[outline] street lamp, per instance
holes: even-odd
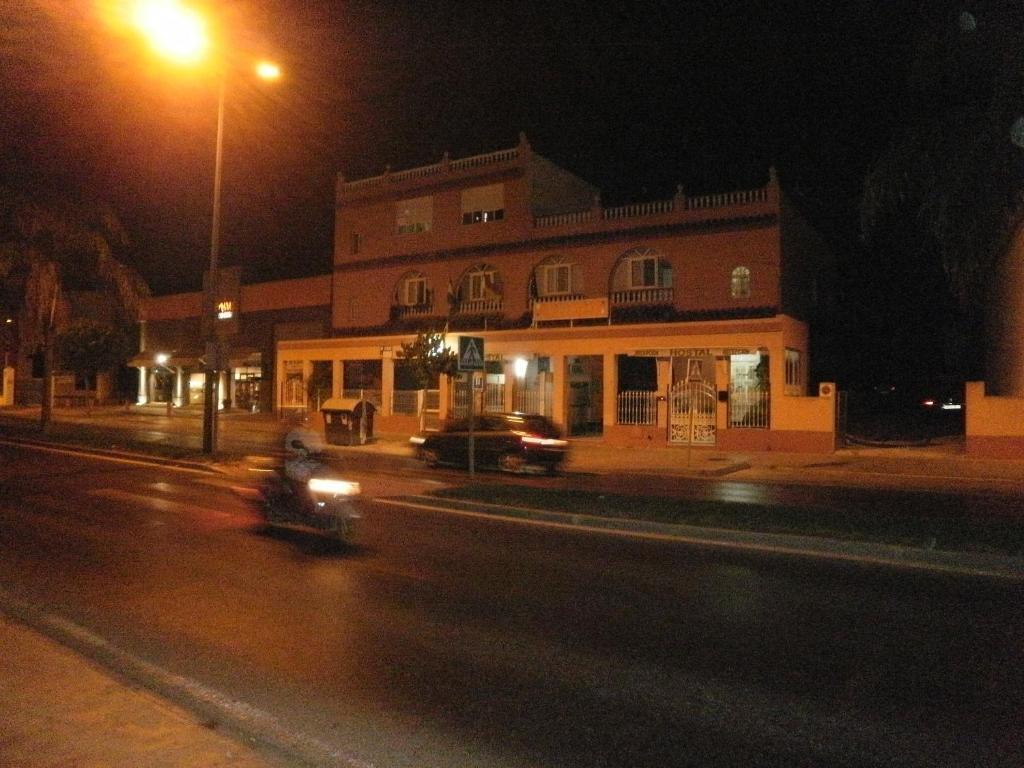
[[[223,350],[217,339],[217,295],[219,262],[224,123],[227,68],[223,67],[219,75],[217,121],[208,287],[205,314],[205,372],[203,426],[203,453],[213,453],[216,449],[218,402],[219,398],[217,380],[223,367]],[[195,64],[203,58],[209,46],[205,23],[201,16],[176,0],[138,0],[133,21],[157,52],[166,57],[182,63]],[[278,65],[268,61],[260,61],[255,66],[255,73],[261,80],[272,81],[280,79],[281,71]]]

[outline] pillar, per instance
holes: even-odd
[[[218,409],[225,409],[229,407],[231,399],[230,388],[230,382],[229,371],[225,370],[217,371],[218,378],[217,397],[218,401],[216,404]]]
[[[389,350],[385,350],[382,354],[381,411],[381,415],[386,416],[392,415],[393,409],[394,375],[395,370],[393,353]]]
[[[443,423],[450,415],[450,401],[452,389],[452,376],[443,375],[439,377],[439,393],[438,416],[439,420]]]
[[[550,360],[551,370],[553,381],[552,404],[552,420],[557,424],[562,425],[564,429],[568,429],[567,420],[567,398],[568,394],[566,357],[562,355],[551,355]]]
[[[2,387],[0,387],[0,405],[10,406],[14,404],[15,376],[15,369],[10,366],[5,366],[2,370]]]
[[[140,366],[138,370],[139,375],[137,405],[144,405],[148,403],[149,399],[149,384],[148,369],[144,366]]]
[[[611,352],[603,354],[602,371],[602,401],[602,422],[605,427],[617,424],[617,406],[618,382],[617,353]]]
[[[312,404],[310,401],[307,387],[312,378],[313,368],[313,361],[309,359],[304,359],[302,362],[302,373],[303,401],[308,412]]]
[[[725,355],[715,357],[715,384],[717,392],[728,392],[731,384],[730,375],[730,356]],[[716,410],[716,430],[719,435],[728,428],[728,393],[724,402],[720,398]]]
[[[504,396],[503,409],[506,413],[515,411],[515,395],[516,389],[520,384],[521,380],[516,376],[515,369],[514,359],[503,358],[502,363],[505,384],[503,395]]]
[[[183,369],[180,365],[175,368],[174,403],[174,405],[178,407],[185,405],[184,386],[184,376]]]
[[[343,393],[343,380],[344,366],[342,360],[337,359],[332,361],[332,389],[331,396],[334,398],[341,398]]]
[[[657,390],[658,400],[656,425],[667,432],[669,425],[669,404],[671,395],[672,379],[672,366],[670,357],[656,359]]]

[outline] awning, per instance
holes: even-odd
[[[240,347],[227,349],[229,367],[233,368],[246,367],[260,367],[262,363],[262,355],[260,350],[252,347]]]
[[[204,364],[200,353],[196,351],[176,351],[172,352],[143,350],[126,362],[127,366],[136,368],[145,367],[149,368],[162,366],[171,368],[186,367],[200,367]],[[167,359],[162,363],[157,363],[157,355],[166,355]]]

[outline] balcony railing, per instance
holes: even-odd
[[[501,297],[462,301],[456,306],[456,311],[461,314],[479,314],[494,313],[502,311],[503,302]]]
[[[674,291],[672,287],[648,287],[646,288],[635,288],[616,291],[611,292],[611,302],[616,305],[636,305],[671,304],[674,299]]]
[[[678,212],[693,211],[703,211],[716,208],[758,204],[769,200],[769,185],[755,189],[730,191],[721,193],[695,196],[687,196],[680,190],[676,195],[669,199],[632,204],[602,209],[598,203],[593,207],[577,211],[534,217],[534,227],[541,228],[582,224],[597,221],[612,221],[662,215]]]
[[[355,190],[387,184],[400,183],[406,181],[425,178],[445,173],[513,161],[519,157],[520,151],[518,146],[508,149],[449,161],[447,155],[441,162],[395,172],[389,171],[380,175],[341,183],[346,190]]]
[[[580,293],[566,293],[562,294],[550,294],[530,297],[530,306],[541,303],[569,302],[583,299],[584,295]]]
[[[394,316],[399,319],[428,316],[432,315],[434,310],[431,304],[424,304],[422,305],[396,305],[394,308]]]

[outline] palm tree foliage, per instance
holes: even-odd
[[[922,25],[917,35],[899,125],[887,147],[876,160],[866,180],[861,210],[862,228],[867,243],[891,269],[914,273],[907,285],[920,278],[927,287],[932,273],[944,278],[952,312],[960,312],[964,334],[958,351],[968,356],[971,349],[980,353],[966,365],[968,375],[982,374],[985,325],[984,314],[997,265],[1007,251],[1012,235],[1024,218],[1021,193],[1024,188],[1024,149],[1011,139],[1014,122],[1024,113],[1024,6],[1004,0],[974,3],[971,11],[962,3],[949,1],[921,3],[919,15]],[[910,308],[905,321],[921,313]],[[904,307],[913,308],[913,296]]]
[[[116,323],[127,327],[139,319],[143,301],[150,294],[147,285],[135,270],[118,259],[116,255],[129,245],[127,236],[114,212],[105,205],[76,203],[63,200],[40,200],[0,188],[0,282],[6,286],[10,311],[18,316],[18,343],[24,353],[43,352],[46,383],[52,370],[55,334],[68,323],[71,313],[70,296],[76,292],[93,291],[109,297]],[[44,427],[48,418],[48,397],[44,397]]]
[[[39,201],[5,190],[0,190],[0,279],[14,280],[22,285],[22,317],[30,321],[26,333],[37,333],[43,324],[51,321],[53,299],[69,292],[95,290],[109,293],[120,317],[132,323],[138,319],[143,300],[149,295],[149,289],[139,274],[116,257],[115,253],[129,246],[128,238],[117,217],[108,206],[97,204],[77,204],[64,201]]]

